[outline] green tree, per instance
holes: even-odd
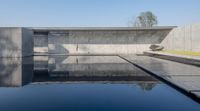
[[[150,11],[145,12],[139,13],[141,14],[137,17],[136,18],[133,24],[135,27],[151,27],[158,24],[158,22],[157,17]]]

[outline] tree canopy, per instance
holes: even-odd
[[[141,12],[139,16],[138,15],[133,23],[133,26],[138,27],[151,27],[158,24],[158,22],[157,17],[150,11],[146,11],[148,12]]]

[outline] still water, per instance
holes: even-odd
[[[148,74],[130,64],[117,56],[48,56],[39,56],[32,58],[14,58],[0,59],[0,111],[76,111],[134,111],[132,110],[141,111],[200,111],[200,104],[176,90],[152,77]]]

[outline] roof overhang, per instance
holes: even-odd
[[[175,26],[157,26],[155,27],[146,28],[142,27],[35,27],[29,28],[36,31],[130,31],[145,30],[172,30],[172,29],[177,27]]]

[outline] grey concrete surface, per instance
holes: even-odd
[[[39,31],[46,31],[48,29],[50,31],[63,31],[67,30],[72,31],[89,31],[87,30],[96,31],[131,31],[144,30],[142,31],[149,30],[164,30],[168,29],[170,30],[174,28],[176,28],[176,26],[155,26],[153,27],[30,27],[31,29]]]
[[[164,48],[167,50],[171,50],[186,51],[190,51],[199,52],[200,50],[200,43],[199,45],[200,39],[200,32],[199,34],[200,30],[200,24],[192,24],[194,25],[189,25],[181,27],[174,28],[164,40],[163,40],[161,44],[166,47]]]
[[[24,28],[8,28],[10,27],[5,28],[1,27],[0,30],[0,57],[20,57],[29,56],[33,54],[33,48],[32,35],[32,31]]]
[[[161,78],[178,87],[191,94],[197,96],[195,97],[199,97],[200,95],[198,95],[200,90],[200,68],[198,67],[193,66],[179,63],[171,61],[155,58],[144,56],[126,56],[122,55],[121,57],[134,64],[150,72],[156,76]]]
[[[16,28],[0,28],[0,40],[1,50],[0,57],[20,57],[32,55],[32,53],[37,54],[83,54],[108,54],[106,55],[113,54],[141,54],[145,51],[149,50],[149,46],[152,44],[160,44],[164,46],[166,50],[196,51],[200,51],[199,47],[199,36],[200,24],[193,24],[195,25],[190,25],[183,27],[164,27],[142,28],[136,28],[108,27],[107,28],[103,27],[91,27],[89,28],[85,27],[79,28]],[[36,34],[32,35],[33,31],[36,32],[43,32],[40,34]],[[34,46],[34,52],[33,49],[33,44]]]
[[[162,52],[152,51],[145,51],[144,54],[148,56],[159,58],[169,60],[178,62],[182,63],[187,64],[198,66],[200,66],[200,57],[198,56],[193,56],[183,55],[171,54]]]
[[[32,29],[24,28],[20,29],[22,30],[21,34],[22,40],[21,39],[22,43],[21,46],[22,44],[22,57],[27,56],[32,56],[33,54],[34,44],[33,39],[34,41],[33,37],[33,33]]]
[[[132,28],[126,29],[126,28],[119,30],[118,30],[114,28],[109,30],[104,29],[104,30],[85,29],[83,30],[77,29],[69,30],[71,29],[66,30],[62,29],[59,30],[59,28],[54,30],[50,28],[44,29],[38,29],[34,28],[34,31],[44,31],[42,32],[47,31],[49,35],[45,35],[39,37],[38,35],[34,35],[35,46],[37,46],[38,47],[34,47],[35,53],[36,54],[41,53],[39,54],[46,52],[43,50],[47,50],[49,54],[132,54],[139,53],[139,54],[143,53],[143,51],[149,50],[149,46],[152,44],[158,44],[162,42],[162,41],[168,34],[173,27],[169,28],[168,26],[168,28],[164,28],[158,29],[160,28],[144,29],[135,29],[129,30]],[[48,51],[46,45],[46,44],[48,44]],[[48,36],[48,40],[47,41],[46,36]],[[41,41],[40,42],[40,37],[41,37]]]
[[[142,28],[135,28],[129,27],[131,28],[113,27],[86,27],[78,28],[80,27],[66,28],[50,28],[46,27],[42,28],[31,28],[35,31],[43,32],[47,32],[47,35],[40,36],[36,35],[34,36],[35,44],[34,50],[35,54],[46,54],[47,52],[51,54],[109,54],[141,54],[145,51],[150,50],[149,47],[152,44],[160,44],[164,46],[166,51],[167,50],[193,51],[200,51],[199,47],[199,36],[200,24],[193,24],[195,25],[190,25],[182,27],[164,27]]]
[[[21,28],[0,28],[0,57],[18,57],[22,56],[22,50],[21,52],[22,47],[21,42],[22,42],[21,33]]]
[[[47,54],[48,56],[48,35],[38,35],[34,34],[33,36],[34,42],[34,54],[44,54],[42,55]]]

